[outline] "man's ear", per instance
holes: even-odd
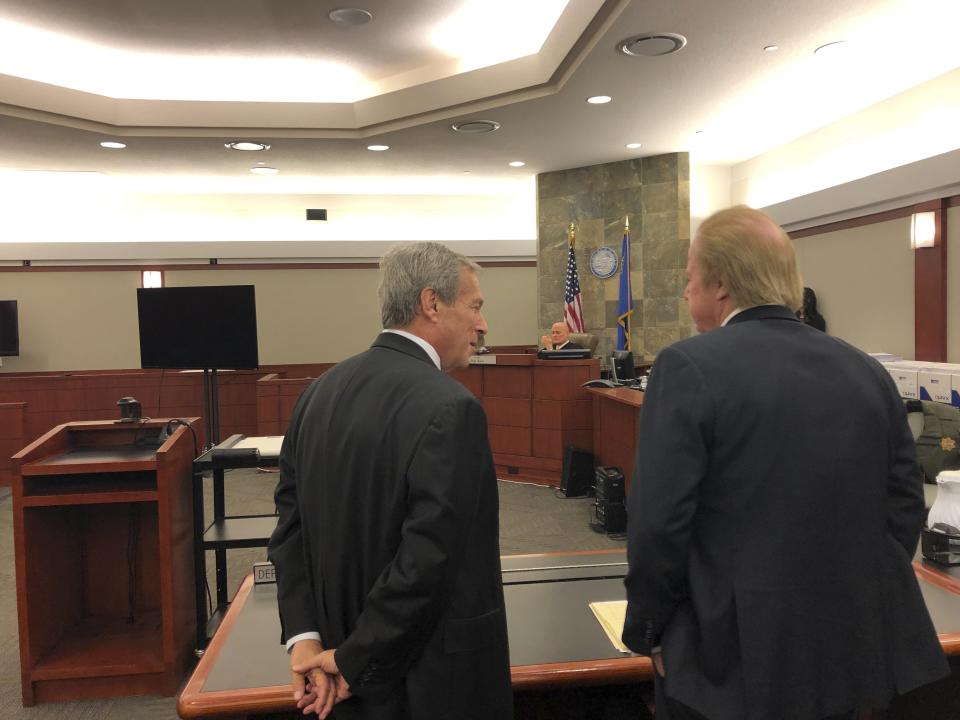
[[[419,314],[423,315],[425,319],[432,321],[437,317],[438,311],[438,305],[439,299],[436,292],[433,288],[428,287],[421,290],[419,300]]]
[[[715,296],[717,301],[723,301],[727,299],[729,295],[724,284],[722,280],[717,280],[717,287],[716,294]]]

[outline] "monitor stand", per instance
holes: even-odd
[[[220,443],[220,435],[218,389],[217,369],[203,369],[203,390],[205,426],[207,442],[204,449],[208,449]]]

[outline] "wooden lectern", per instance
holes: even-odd
[[[168,421],[157,419],[140,422],[73,422],[56,427],[13,456],[13,514],[23,703],[143,694],[174,694],[190,662],[195,611],[192,546],[191,463],[198,448],[191,428],[178,426],[163,440],[160,433]],[[193,425],[199,418],[186,418]]]

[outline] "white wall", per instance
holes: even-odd
[[[782,223],[796,223],[812,212],[822,215],[917,194],[960,180],[955,171],[933,172],[905,177],[905,184],[878,183],[866,197],[861,191],[846,195],[844,185],[859,189],[856,181],[960,149],[960,135],[955,131],[960,125],[960,69],[957,69],[733,167],[731,191],[733,202],[764,208],[782,204],[776,218]],[[814,194],[827,188],[831,189],[823,202],[801,214],[790,212],[790,201]]]
[[[388,242],[427,240],[450,242],[472,256],[534,258],[536,243],[535,186],[533,180],[478,186],[481,192],[417,193],[401,186],[392,191],[375,192],[384,182],[371,179],[368,193],[358,186],[353,194],[256,193],[245,184],[243,192],[219,192],[208,189],[157,192],[151,183],[164,184],[161,177],[144,180],[142,191],[136,178],[119,180],[71,173],[0,174],[0,190],[5,210],[0,216],[0,261],[45,260],[163,260],[207,258],[379,258]],[[306,208],[326,208],[328,221],[306,221]]]
[[[699,225],[714,212],[731,206],[731,167],[699,165],[691,161],[690,170],[690,211],[691,215],[690,232],[691,239],[695,237]]]
[[[909,246],[909,217],[882,223],[801,238],[795,241],[804,284],[813,288],[818,296],[818,308],[827,321],[828,332],[867,352],[890,352],[907,359],[914,359],[914,266],[912,252]]]
[[[0,272],[0,299],[19,300],[21,356],[4,359],[0,373],[136,368],[140,367],[136,296],[140,275],[135,271]],[[379,272],[375,269],[304,269],[220,270],[167,270],[166,286],[252,284],[256,286],[259,354],[261,365],[336,362],[367,347],[381,328],[376,293]],[[535,344],[537,339],[536,267],[484,267],[480,277],[486,301],[483,311],[490,327],[488,345]]]

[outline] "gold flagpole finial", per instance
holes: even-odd
[[[629,215],[625,216],[625,227],[628,231],[629,228]]]
[[[572,221],[569,226],[568,235],[569,244],[574,245],[575,243],[575,227]]]

